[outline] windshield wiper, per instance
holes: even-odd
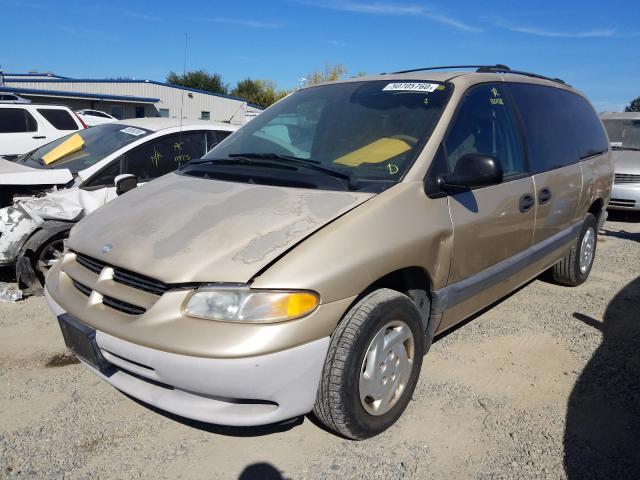
[[[242,159],[254,159],[272,161],[282,165],[292,164],[298,166],[323,173],[341,179],[347,180],[349,189],[354,190],[358,188],[359,183],[357,179],[352,173],[324,166],[318,160],[306,159],[294,156],[271,153],[238,153],[232,154],[228,157]]]
[[[615,146],[611,146],[611,149],[614,150],[620,150],[625,151],[623,150],[634,151],[640,151],[640,148],[638,147],[631,147]]]

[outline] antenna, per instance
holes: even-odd
[[[184,87],[181,91],[181,104],[180,111],[179,134],[179,142],[182,142],[181,134],[182,134],[183,115],[184,95],[185,90]],[[184,52],[183,75],[183,81],[186,75],[187,52],[188,40],[188,35],[185,31],[185,43]]]

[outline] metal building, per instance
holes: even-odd
[[[18,94],[36,103],[49,103],[64,104],[75,110],[86,108],[101,110],[121,119],[160,116],[164,117],[179,118],[182,113],[182,119],[191,120],[200,119],[227,122],[234,124],[243,124],[261,112],[261,107],[249,104],[243,99],[226,95],[222,95],[151,80],[117,79],[76,79],[45,73],[12,74],[6,73],[0,80],[0,92],[9,92]]]

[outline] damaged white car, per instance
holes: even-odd
[[[62,252],[65,240],[74,223],[119,195],[133,188],[140,182],[146,182],[173,171],[193,158],[199,158],[239,127],[233,125],[201,121],[179,124],[179,120],[162,118],[146,118],[102,125],[78,132],[46,145],[20,158],[16,162],[0,161],[0,207],[0,242],[0,266],[15,265],[17,281],[27,294],[41,293],[46,273]]]

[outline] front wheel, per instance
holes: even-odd
[[[329,428],[348,438],[363,439],[379,434],[391,426],[403,413],[415,388],[420,372],[424,350],[424,345],[420,314],[413,302],[405,295],[389,289],[381,289],[373,292],[363,298],[350,310],[334,332],[325,363],[314,409],[315,416]]]
[[[560,284],[570,286],[577,286],[583,283],[588,278],[594,261],[597,244],[597,221],[594,215],[587,214],[580,234],[577,241],[572,247],[565,257],[551,268],[551,273],[554,280]]]
[[[50,268],[57,263],[61,259],[64,249],[64,242],[68,235],[69,228],[61,231],[51,232],[45,229],[36,232],[25,244],[21,250],[16,263],[16,277],[20,288],[23,288],[25,295],[41,294],[45,283],[45,278]]]

